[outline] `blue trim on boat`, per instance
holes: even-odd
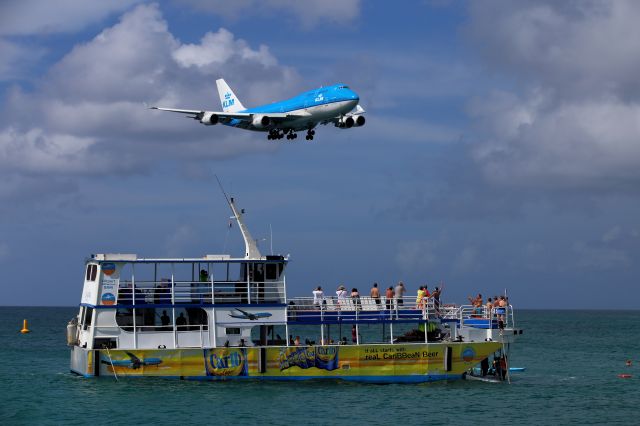
[[[96,305],[84,303],[79,304],[79,306],[89,307],[97,309],[121,309],[144,308],[200,308],[209,307],[220,308],[224,307],[231,308],[263,308],[284,307],[288,305],[281,303],[271,303],[249,304],[192,304],[183,303],[169,304],[151,304],[153,303],[135,304]]]

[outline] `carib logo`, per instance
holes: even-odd
[[[223,349],[205,349],[205,356],[206,372],[208,376],[246,376],[248,372],[246,358],[246,352],[242,349],[231,349],[225,348]]]
[[[227,108],[233,105],[234,105],[235,101],[232,97],[231,93],[229,92],[228,92],[224,94],[223,108]]]
[[[472,362],[476,355],[474,350],[472,347],[468,346],[462,351],[461,356],[464,362],[468,362],[466,363]]]

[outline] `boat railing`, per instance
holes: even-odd
[[[471,305],[463,305],[458,308],[458,317],[461,326],[485,326],[493,328],[502,320],[502,326],[507,328],[514,327],[515,325],[513,310],[512,304],[502,308],[498,307],[489,308],[485,305],[480,307]]]
[[[117,305],[159,304],[249,304],[282,303],[286,302],[284,286],[284,281],[264,281],[260,282],[232,281],[172,281],[163,280],[159,281],[121,281],[118,286]]]
[[[321,299],[315,299],[311,297],[298,297],[289,299],[288,310],[290,319],[298,319],[298,314],[308,320],[316,320],[320,321],[337,317],[341,320],[355,320],[378,319],[382,316],[388,319],[421,319],[425,320],[439,318],[441,314],[437,302],[431,298],[418,302],[415,297],[391,298],[387,299],[386,297],[374,298],[367,296],[345,298],[331,297],[325,297]]]

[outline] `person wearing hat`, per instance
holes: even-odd
[[[345,286],[340,284],[336,292],[337,297],[338,301],[338,307],[345,304],[347,296],[347,292]]]

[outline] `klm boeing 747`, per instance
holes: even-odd
[[[272,140],[282,139],[285,135],[289,140],[297,139],[297,132],[306,131],[306,140],[313,140],[315,133],[315,127],[320,124],[326,125],[332,123],[337,127],[343,129],[362,126],[365,122],[364,110],[359,104],[359,96],[347,86],[342,83],[305,92],[290,99],[249,109],[245,108],[234,93],[223,79],[218,79],[216,83],[223,111],[192,110],[156,107],[151,107],[151,109],[181,113],[206,125],[222,124],[248,130],[268,132],[267,139]]]

